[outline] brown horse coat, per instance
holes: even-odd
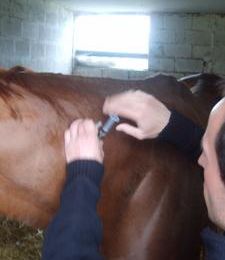
[[[200,124],[206,121],[199,112],[198,105],[189,90],[177,82],[174,78],[166,76],[159,76],[141,81],[125,81],[109,79],[96,79],[50,74],[29,73],[15,70],[0,73],[0,212],[5,215],[36,227],[46,227],[59,205],[59,200],[65,177],[65,162],[63,136],[64,131],[74,119],[82,117],[89,117],[97,121],[103,119],[102,110],[105,95],[119,92],[130,89],[141,89],[154,95],[170,107],[174,108]],[[98,207],[104,229],[104,237],[101,249],[104,256],[108,259],[149,259],[153,260],[170,259],[198,259],[200,242],[199,235],[205,214],[202,197],[202,185],[198,167],[171,145],[154,140],[140,141],[115,131],[106,138],[104,143],[105,159],[105,173],[102,185],[102,194]]]
[[[216,74],[210,73],[203,73],[199,74],[196,74],[187,76],[180,79],[179,78],[179,82],[183,83],[186,87],[190,88],[191,91],[196,98],[199,103],[200,107],[201,110],[206,112],[206,116],[208,113],[208,111],[212,109],[212,108],[218,101],[219,100],[224,97],[225,91],[225,82],[223,78]]]

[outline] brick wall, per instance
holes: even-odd
[[[30,68],[37,71],[43,71],[67,73],[72,73],[72,50],[73,28],[73,13],[54,3],[48,3],[44,0],[0,0],[0,66],[8,68],[19,64]]]
[[[76,67],[73,73],[78,75],[129,79],[144,78],[157,72],[163,72],[180,77],[189,74],[203,71],[214,72],[225,75],[225,16],[217,15],[177,14],[151,14],[152,24],[150,43],[149,70],[141,72],[135,71],[117,70]],[[73,27],[73,12],[68,10],[60,5],[44,0],[0,0],[0,66],[5,67],[11,67],[19,64],[30,68],[37,71],[45,71],[67,73],[72,73]]]
[[[130,79],[144,78],[157,72],[162,72],[179,77],[190,74],[204,71],[209,72],[213,72],[225,75],[225,16],[204,14],[200,15],[196,14],[153,14],[151,17],[152,25],[150,39],[150,43],[149,70],[143,72],[100,69],[75,68],[75,74],[90,76],[107,77]]]
[[[150,69],[180,74],[183,75],[205,71],[225,74],[225,66],[220,66],[221,62],[225,65],[224,59],[222,58],[225,54],[221,47],[221,46],[225,46],[225,39],[224,35],[225,29],[225,17],[218,15],[199,15],[195,14],[179,15],[158,15],[152,15],[152,30],[150,48]],[[222,54],[218,56],[218,50]]]

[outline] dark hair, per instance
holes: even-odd
[[[225,122],[224,122],[221,127],[217,135],[215,143],[215,148],[217,156],[219,168],[220,170],[221,177],[224,183],[225,183]]]

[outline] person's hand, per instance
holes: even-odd
[[[98,131],[93,120],[87,119],[78,119],[71,124],[70,128],[65,131],[65,151],[66,159],[67,163],[76,160],[82,159],[95,160],[101,163],[103,162],[104,153],[103,152],[103,142],[99,140],[98,135]]]
[[[103,108],[103,112],[106,114],[116,114],[123,117],[131,120],[135,122],[137,126],[133,126],[129,124],[124,123],[120,124],[116,127],[116,130],[121,131],[138,139],[142,139],[153,138],[157,137],[158,135],[168,123],[171,113],[166,107],[165,105],[158,100],[153,96],[139,90],[135,91],[129,91],[106,98]]]

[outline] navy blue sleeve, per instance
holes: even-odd
[[[209,228],[206,228],[202,231],[201,236],[204,244],[205,254],[205,259],[208,260],[221,260],[225,259],[225,236],[221,234],[219,234],[215,232]]]
[[[42,254],[42,260],[65,260],[88,259],[102,259],[102,258],[99,252],[99,248],[102,238],[102,226],[96,209],[98,200],[100,196],[100,185],[103,174],[103,165],[95,161],[83,160],[75,161],[67,165],[67,177],[64,189],[61,195],[61,199],[60,208],[49,225],[45,233]]]
[[[198,158],[201,152],[201,140],[204,133],[204,129],[197,125],[191,120],[182,115],[174,110],[172,110],[169,122],[159,135],[157,139],[167,141],[175,145],[182,151],[188,155],[190,159],[197,161]]]

